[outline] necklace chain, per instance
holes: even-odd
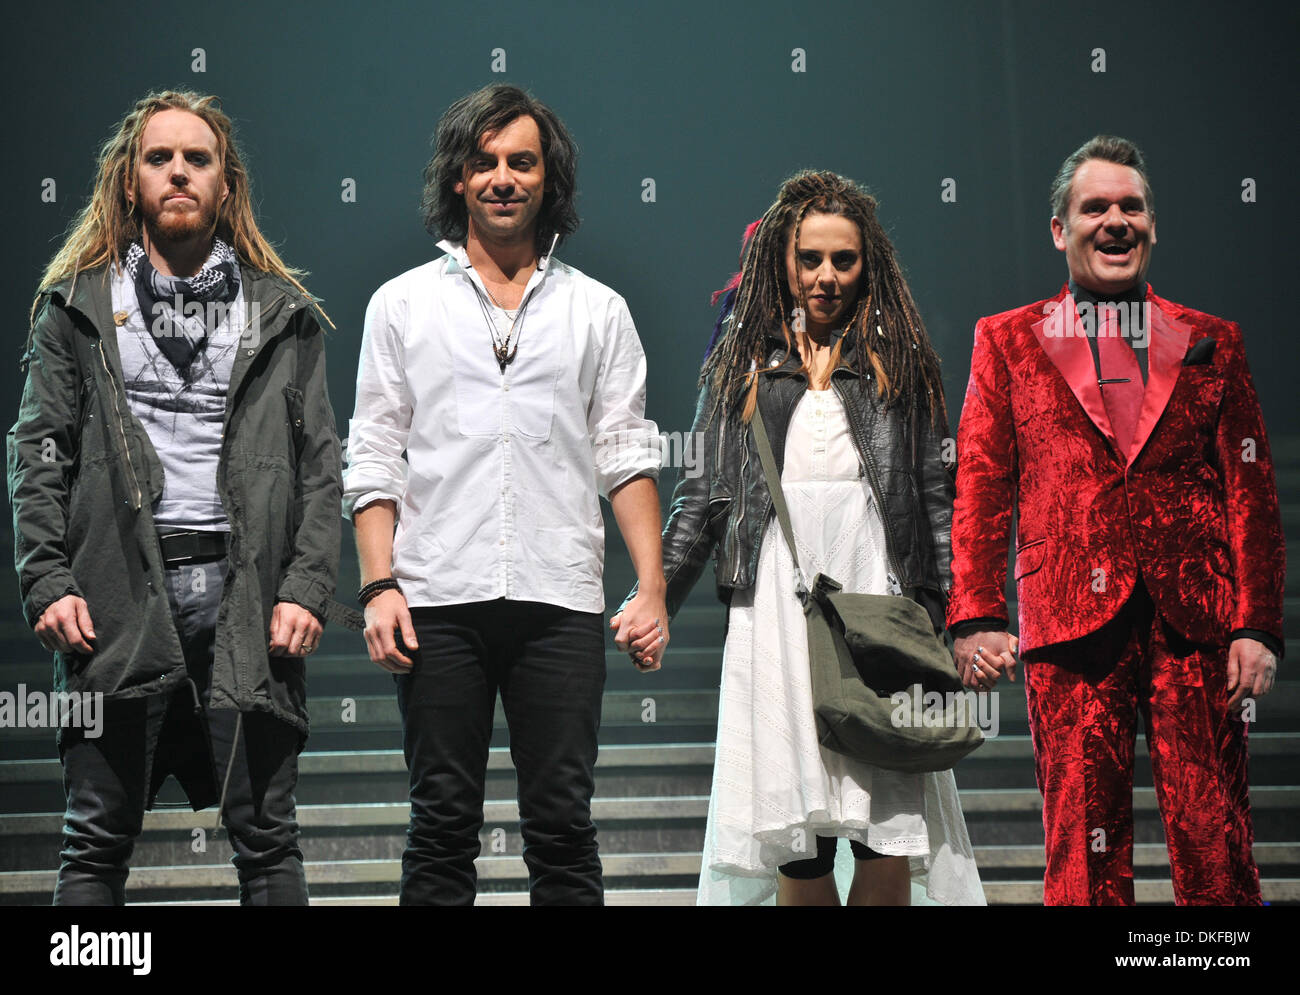
[[[493,304],[502,310],[507,312],[512,309],[507,308],[499,301],[497,299],[488,286],[485,280],[483,286]]]
[[[519,339],[522,334],[525,311],[536,288],[523,299],[504,337],[499,335],[496,324],[488,310],[487,303],[477,283],[472,280],[470,285],[474,288],[489,331],[494,355],[503,374],[506,368],[514,359],[517,353]],[[508,311],[496,299],[484,284],[483,289],[492,303],[503,311]],[[516,328],[519,334],[515,335]],[[512,335],[514,339],[512,348]]]

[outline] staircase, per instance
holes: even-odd
[[[693,905],[711,780],[724,612],[713,596],[710,570],[672,625],[672,645],[662,671],[642,675],[610,645],[593,816],[598,824],[608,905]],[[331,627],[308,665],[312,737],[300,763],[298,810],[313,904],[395,904],[408,811],[399,717],[391,677],[368,662],[360,635]],[[1038,905],[1042,902],[1043,836],[1022,683],[1005,688],[1000,699],[1000,733],[959,765],[955,776],[989,904]],[[64,800],[52,731],[0,729],[0,904],[48,904],[54,890]],[[1250,732],[1251,800],[1265,902],[1300,905],[1300,675],[1289,659]],[[238,893],[228,845],[212,811],[191,812],[174,782],[167,783],[136,847],[127,895],[131,902],[157,904],[234,904]],[[478,861],[479,904],[525,904],[527,883],[503,713],[498,707],[488,774],[482,854]],[[1144,741],[1139,737],[1134,801],[1136,898],[1139,903],[1170,904],[1173,893]],[[50,689],[50,664],[16,610],[0,627],[6,665],[0,690]],[[1273,439],[1285,534],[1300,537],[1300,435]],[[633,579],[625,550],[612,523],[607,531],[607,603],[617,605]],[[1288,544],[1287,631],[1294,634],[1300,621],[1300,540]],[[339,590],[352,591],[358,576],[354,553],[346,547]],[[11,571],[2,590],[16,604]]]

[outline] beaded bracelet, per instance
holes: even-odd
[[[357,597],[358,602],[364,606],[385,590],[396,590],[401,592],[401,588],[396,579],[390,576],[386,578],[373,581],[363,586],[359,591]]]

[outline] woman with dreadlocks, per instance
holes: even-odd
[[[757,409],[767,428],[792,518],[799,563],[808,578],[822,571],[851,591],[880,594],[913,591],[941,629],[949,569],[949,529],[954,485],[939,451],[947,431],[939,364],[872,199],[851,181],[830,172],[803,172],[789,179],[761,220],[747,231],[742,260],[701,373],[694,439],[704,442],[705,472],[679,482],[663,537],[668,610],[675,614],[716,547],[718,593],[729,605],[715,765],[698,899],[701,904],[757,904],[775,896],[778,904],[840,904],[833,868],[838,837],[848,837],[855,865],[847,904],[910,904],[913,878],[934,901],[949,904],[985,904],[951,772],[908,774],[880,769],[820,748],[815,727],[804,616],[795,592],[793,561],[772,507],[750,424]],[[649,631],[631,633],[633,659],[658,636]]]

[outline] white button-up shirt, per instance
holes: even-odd
[[[598,498],[637,475],[657,476],[662,456],[656,424],[644,418],[646,359],[626,304],[617,293],[553,257],[542,257],[525,290],[526,310],[516,332],[518,350],[502,373],[477,288],[491,302],[462,245],[442,241],[446,255],[388,281],[372,297],[367,312],[344,473],[344,516],[378,499],[395,500],[398,510],[392,569],[410,606],[436,606],[506,598],[547,603],[585,612],[603,612],[604,529]],[[511,323],[502,310],[487,304],[500,339]]]

